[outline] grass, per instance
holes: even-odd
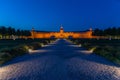
[[[28,53],[28,49],[26,45],[19,45],[21,46],[17,46],[12,48],[7,48],[1,49],[0,54],[1,52],[0,57],[0,64],[2,64],[12,59],[13,58],[17,57],[18,56],[24,55],[24,54]]]
[[[106,58],[107,59],[115,63],[120,64],[120,40],[116,39],[109,40],[107,39],[98,39],[100,40],[94,39],[71,39],[72,42],[78,45],[81,44],[82,46],[83,47],[84,47],[89,50],[91,50],[96,54]]]
[[[1,41],[0,39],[0,49],[3,48],[9,47],[13,47],[21,44],[28,44],[34,42],[41,42],[45,43],[45,41],[50,41],[50,39],[33,39],[35,40],[31,39],[26,39],[28,40],[24,39],[18,39],[14,40],[10,39],[6,40],[2,39]]]
[[[0,40],[0,47],[1,45],[0,50],[0,64],[3,64],[8,61],[18,56],[20,56],[28,53],[30,48],[31,49],[33,50],[41,48],[43,45],[49,44],[49,43],[54,41],[56,39],[33,39],[35,40],[31,39],[26,40],[24,39],[20,39],[16,40]]]

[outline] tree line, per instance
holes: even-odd
[[[119,28],[113,27],[112,28],[108,28],[103,30],[101,29],[96,28],[93,32],[93,35],[98,36],[120,36],[120,26]]]
[[[1,37],[5,37],[8,36],[6,37],[17,36],[17,37],[24,36],[30,36],[31,34],[29,30],[23,30],[17,29],[10,27],[0,26],[0,33]]]

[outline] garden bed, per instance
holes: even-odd
[[[71,39],[71,40],[74,44],[79,45],[81,44],[83,48],[84,47],[89,50],[93,50],[93,54],[94,53],[103,57],[104,57],[109,60],[115,63],[120,64],[120,40],[118,39],[110,39],[112,40],[106,39],[98,39],[100,40],[96,39]]]
[[[44,45],[46,45],[54,41],[56,39],[33,39],[35,40],[31,39],[26,40],[24,39],[20,39],[16,40],[0,40],[0,47],[1,45],[0,50],[0,64],[2,64],[18,56],[23,56],[21,55],[28,54],[29,53],[29,49],[35,50],[40,48]]]

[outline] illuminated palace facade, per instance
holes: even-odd
[[[85,31],[78,31],[74,32],[76,31],[72,32],[65,32],[62,26],[61,27],[59,32],[54,32],[40,31],[36,31],[33,29],[32,28],[31,34],[31,38],[34,38],[32,39],[37,38],[92,38],[92,29]]]

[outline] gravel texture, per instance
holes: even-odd
[[[91,53],[91,52],[85,50],[84,48],[76,46],[69,42],[63,39],[59,39],[61,40],[58,40],[54,43],[46,46],[41,49],[29,52],[31,53],[29,54],[15,58],[7,63],[0,67],[0,80],[120,80],[120,67],[117,65],[105,59],[104,58]]]

